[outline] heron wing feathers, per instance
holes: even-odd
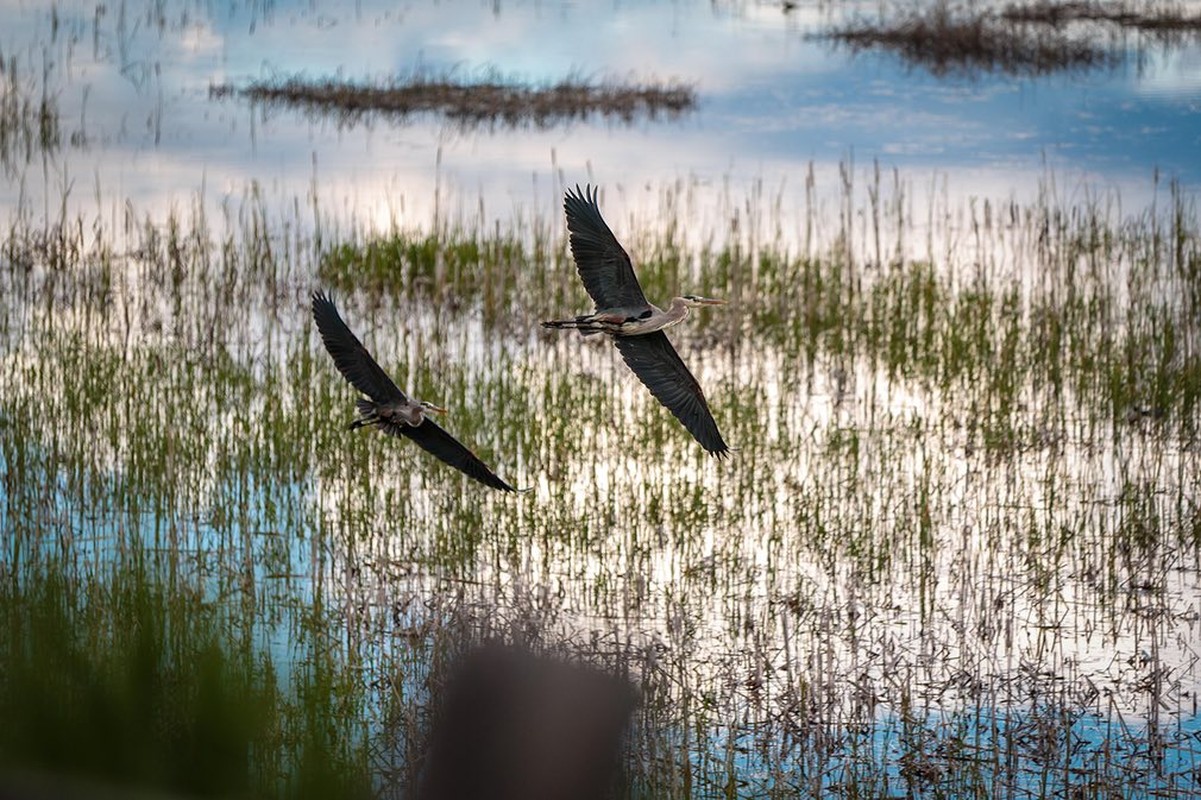
[[[597,205],[597,190],[587,186],[582,192],[578,186],[573,190],[568,190],[565,196],[564,206],[570,238],[571,251],[584,286],[599,310],[622,307],[642,308],[648,304],[634,272],[631,260],[605,222]]]
[[[729,449],[722,437],[708,406],[701,388],[663,332],[657,331],[652,333],[634,336],[614,337],[613,341],[626,363],[651,392],[684,426],[706,450],[720,457],[725,455]]]
[[[380,427],[388,433],[395,436],[403,435],[411,439],[434,456],[484,485],[504,491],[516,491],[494,473],[473,453],[465,446],[433,421],[426,419],[419,426],[414,426],[392,423]]]
[[[312,312],[321,337],[325,347],[332,357],[337,368],[352,386],[378,403],[407,400],[406,396],[387,375],[341,318],[333,302],[321,292],[314,292],[312,299]]]

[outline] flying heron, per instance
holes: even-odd
[[[629,257],[602,218],[595,189],[587,186],[582,193],[578,187],[567,191],[564,203],[572,253],[581,279],[596,308],[595,313],[570,319],[542,322],[544,328],[577,329],[583,335],[608,334],[630,368],[650,391],[685,427],[706,450],[720,458],[729,450],[717,427],[700,387],[662,330],[687,318],[691,307],[721,305],[726,301],[693,295],[674,297],[666,311],[648,302],[639,284]]]
[[[338,369],[350,384],[368,397],[357,399],[358,418],[349,424],[348,429],[373,426],[390,435],[408,437],[430,453],[484,485],[507,492],[515,490],[495,474],[476,456],[461,443],[425,415],[429,413],[445,414],[447,410],[431,403],[407,397],[386,374],[341,318],[333,302],[321,292],[314,292],[312,299],[312,312],[323,342]]]

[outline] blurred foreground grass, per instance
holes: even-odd
[[[370,797],[360,693],[345,680],[344,668],[315,645],[303,662],[278,665],[270,653],[250,635],[234,641],[228,611],[219,603],[201,601],[194,586],[163,583],[135,558],[131,563],[104,565],[102,575],[83,577],[61,563],[49,560],[30,570],[4,574],[0,584],[0,628],[5,632],[0,651],[0,794],[13,773],[75,776],[80,787],[125,786],[196,797]]]

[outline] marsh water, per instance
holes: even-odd
[[[1194,796],[1201,791],[1201,607],[1198,425],[1201,421],[1201,43],[1089,28],[1120,56],[1100,69],[1034,76],[989,72],[935,74],[887,53],[842,50],[818,35],[842,21],[888,15],[876,4],[644,3],[183,3],[132,1],[4,7],[0,195],[6,241],[0,260],[0,470],[3,474],[1,575],[14,580],[45,559],[65,562],[80,581],[101,580],[114,564],[149,561],[203,604],[228,604],[231,636],[270,655],[283,674],[303,670],[317,647],[345,666],[379,793],[400,791],[438,664],[462,642],[501,637],[623,670],[643,696],[626,757],[629,796]],[[379,81],[418,73],[548,83],[570,76],[636,83],[671,78],[695,86],[699,107],[679,117],[466,128],[436,116],[339,118],[253,104],[211,88],[293,76]],[[562,190],[591,181],[652,302],[691,291],[730,299],[671,330],[735,453],[710,459],[645,391],[606,342],[541,331],[538,321],[589,309],[566,248]],[[331,290],[346,320],[400,386],[451,410],[444,425],[525,494],[491,493],[401,441],[345,431],[355,397],[322,349],[307,310],[312,290]]]

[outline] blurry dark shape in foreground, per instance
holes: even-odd
[[[635,703],[635,692],[627,682],[596,669],[507,647],[487,646],[467,655],[454,671],[439,699],[419,782],[417,800],[587,800],[611,795],[619,776],[619,755],[622,738]]]
[[[531,123],[540,128],[597,115],[629,124],[641,116],[675,118],[696,108],[696,90],[682,83],[622,85],[607,82],[596,84],[572,77],[551,85],[533,86],[497,79],[464,82],[448,78],[435,78],[419,75],[381,86],[330,80],[308,80],[297,76],[278,82],[259,82],[240,89],[228,84],[210,87],[210,97],[219,98],[237,94],[258,103],[302,108],[320,115],[337,116],[342,124],[354,124],[366,116],[378,114],[402,118],[419,113],[440,113],[468,128],[489,125],[515,127]]]
[[[986,14],[964,14],[951,11],[946,5],[941,4],[929,10],[912,12],[890,23],[879,24],[867,23],[828,32],[824,37],[849,46],[855,51],[877,48],[892,51],[911,64],[924,67],[936,76],[996,72],[1014,75],[1042,75],[1059,71],[1109,66],[1116,63],[1117,57],[1105,49],[1058,32],[997,20]]]

